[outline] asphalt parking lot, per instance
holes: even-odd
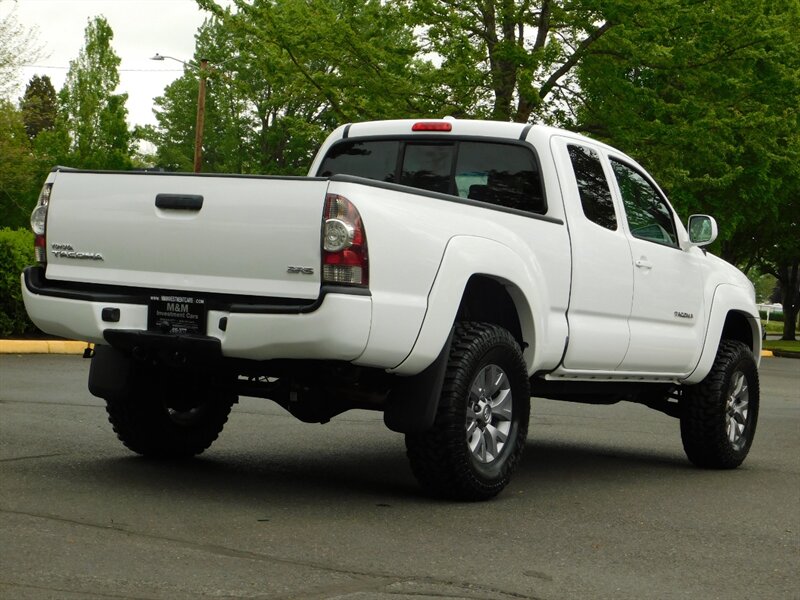
[[[197,460],[157,463],[131,455],[114,437],[102,403],[85,390],[89,361],[73,356],[4,356],[0,357],[0,599],[180,599],[215,598],[386,600],[465,599],[788,599],[800,597],[800,361],[780,358],[762,359],[762,407],[756,440],[747,462],[738,471],[718,472],[693,469],[684,458],[676,420],[629,403],[599,408],[536,399],[526,455],[510,487],[493,502],[455,505],[422,496],[406,463],[402,436],[384,429],[380,414],[352,410],[324,426],[302,424],[267,401],[242,398],[218,442]]]

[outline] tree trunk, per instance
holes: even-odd
[[[515,80],[509,77],[509,62],[500,57],[504,40],[498,38],[497,29],[497,18],[495,2],[489,2],[481,12],[484,37],[486,43],[489,62],[490,76],[490,83],[494,97],[494,104],[492,112],[492,120],[505,121],[509,120]]]
[[[782,293],[782,300],[784,319],[783,335],[782,340],[791,341],[797,341],[796,333],[798,312],[800,312],[800,261],[796,261],[792,264],[782,264],[778,270]]]
[[[781,339],[787,341],[796,341],[796,331],[798,311],[796,309],[792,311],[784,309],[784,316],[783,335]]]

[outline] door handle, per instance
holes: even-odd
[[[203,196],[199,195],[163,194],[157,194],[155,204],[157,208],[164,209],[199,211],[203,205]]]
[[[647,257],[643,257],[635,261],[635,266],[639,268],[648,269],[652,269],[653,265],[650,261],[645,258]]]

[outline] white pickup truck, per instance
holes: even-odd
[[[24,271],[22,285],[29,317],[45,332],[96,343],[89,378],[90,392],[106,400],[110,423],[127,448],[148,456],[195,455],[215,441],[239,395],[272,399],[302,421],[323,423],[351,408],[380,410],[389,429],[404,433],[412,470],[423,486],[440,495],[471,500],[491,498],[506,486],[526,444],[531,396],[589,403],[638,402],[679,418],[687,458],[703,468],[735,468],[746,458],[755,432],[759,402],[760,325],[752,286],[740,271],[702,249],[717,237],[715,219],[695,214],[685,229],[656,183],[634,160],[609,146],[567,131],[540,126],[447,119],[356,123],[340,127],[323,144],[306,177],[278,177],[52,170],[32,216],[38,265]]]

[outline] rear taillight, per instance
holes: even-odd
[[[35,235],[34,245],[35,257],[36,261],[41,265],[45,265],[47,261],[46,244],[46,235],[47,215],[51,191],[52,187],[52,183],[47,183],[43,187],[40,193],[37,204],[32,212],[30,220],[32,230]]]
[[[366,236],[361,218],[355,206],[344,197],[334,194],[327,194],[323,214],[322,243],[322,280],[324,284],[368,286],[368,256]]]

